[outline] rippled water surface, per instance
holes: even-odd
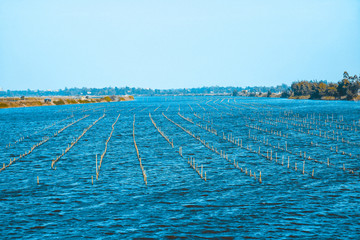
[[[360,161],[360,104],[356,102],[324,101],[314,101],[220,97],[140,97],[132,102],[127,102],[7,109],[0,109],[0,155],[2,159],[0,177],[0,226],[1,238],[59,238],[103,238],[107,239],[136,238],[218,238],[283,239],[298,237],[302,239],[360,239],[360,190],[359,185]],[[134,144],[133,131],[144,171],[143,175]],[[96,168],[106,147],[96,181]],[[170,142],[161,135],[150,119],[149,112],[157,127]],[[198,173],[188,162],[195,162]],[[63,156],[51,165],[64,152]]]

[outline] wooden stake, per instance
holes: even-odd
[[[98,180],[98,170],[97,157],[97,153],[96,155],[96,180]]]
[[[305,168],[305,159],[303,162],[303,169],[302,173],[304,176]]]
[[[261,176],[261,172],[260,170],[259,181],[261,184],[262,182]]]
[[[287,168],[289,168],[289,155],[288,158],[288,163]]]

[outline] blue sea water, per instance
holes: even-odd
[[[176,239],[180,238],[271,239],[359,239],[360,235],[360,161],[360,102],[322,101],[229,97],[216,97],[138,97],[135,101],[111,103],[5,109],[0,109],[0,166],[9,164],[11,159],[18,159],[0,173],[0,231],[2,239],[66,239],[73,238],[114,239],[133,238]],[[105,113],[105,117],[92,126],[76,144],[55,164],[57,170],[51,169],[51,163],[58,156],[96,120]],[[118,114],[120,118],[114,126],[114,131],[110,139],[96,181],[96,155],[99,160]],[[146,186],[133,142],[133,126],[135,114],[135,139],[147,178]],[[195,159],[197,166],[203,167],[203,178],[187,163],[190,157]],[[149,113],[158,127],[174,143],[174,149],[159,132],[150,120]],[[47,137],[51,138],[23,158],[17,158]],[[201,144],[200,140],[226,154],[228,160]],[[55,132],[88,114],[89,116],[70,126],[54,137]],[[164,115],[196,136],[195,138],[167,119]],[[216,129],[217,135],[203,128]],[[183,157],[178,153],[181,146]]]

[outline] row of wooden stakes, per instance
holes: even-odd
[[[52,124],[47,126],[40,130],[34,132],[26,136],[24,136],[15,141],[15,142],[7,144],[6,147],[7,148],[8,148],[12,147],[18,143],[22,142],[23,140],[28,138],[34,135],[42,132],[56,125],[57,125],[66,120],[68,120],[68,119],[73,117],[73,114],[72,116],[66,117],[66,118],[59,121],[57,121],[53,123]]]
[[[304,151],[300,151],[299,153],[295,153],[288,149],[287,146],[287,142],[285,142],[285,148],[281,148],[279,144],[277,145],[272,145],[268,140],[268,138],[266,142],[264,138],[264,141],[262,141],[265,146],[269,146],[273,148],[276,148],[280,150],[284,151],[288,153],[304,159],[304,161],[307,160],[326,165],[329,167],[331,167],[331,166],[336,168],[335,164],[330,163],[330,161],[328,157],[326,162],[324,161],[318,160],[311,157]],[[345,166],[345,162],[344,164],[343,162],[342,167],[338,168],[344,171],[344,172],[356,175],[360,174],[356,172],[352,169],[346,169]],[[257,136],[251,136],[251,139],[255,140],[259,140],[255,137]],[[345,152],[342,152],[343,155],[345,155]],[[313,145],[313,142],[311,142],[311,145]],[[336,147],[336,152],[337,150],[337,145]],[[349,155],[351,156],[351,152]]]
[[[194,162],[195,164],[195,158],[194,160],[190,162],[190,158],[188,158],[188,164],[198,173],[201,178],[202,179],[206,181],[206,171],[204,176],[203,174],[203,168],[201,164],[201,172],[199,171],[198,166],[192,163]],[[151,117],[151,114],[149,114],[150,118],[154,125],[158,130],[161,135],[168,141],[172,147],[174,147],[173,142],[173,141],[170,142],[167,137],[165,138],[166,134],[164,133],[159,129],[158,128],[156,124]],[[182,147],[179,147],[179,152],[178,150],[179,155],[183,158]],[[167,120],[171,121],[173,120],[170,120],[163,112],[163,115]]]
[[[203,172],[203,166],[202,164],[200,169],[199,171],[199,166],[196,164],[195,159],[196,158],[190,157],[188,159],[187,157],[187,162],[192,169],[196,171],[200,178],[204,180],[205,182],[207,181],[206,172]],[[183,155],[182,151],[182,147],[179,147],[179,151],[178,152],[181,157],[184,158]]]
[[[279,123],[287,124],[288,127],[288,124],[292,125],[296,127],[302,126],[306,129],[305,132],[302,128],[298,129],[297,128],[293,129],[292,130],[307,134],[316,136],[324,138],[333,140],[340,141],[340,137],[338,136],[335,137],[335,134],[338,135],[342,136],[342,133],[337,131],[332,130],[333,136],[332,136],[328,133],[332,131],[322,131],[322,130],[317,128],[317,126],[314,128],[309,127],[309,126],[286,122],[286,123],[281,122]],[[355,145],[359,145],[360,147],[360,143],[352,142],[342,137],[341,140],[341,142],[350,144]],[[318,134],[312,131],[313,130],[319,130],[319,132]],[[268,119],[275,122],[279,120],[273,119]]]
[[[294,153],[287,148],[287,144],[285,141],[285,148],[281,148],[279,145],[279,143],[277,146],[273,145],[264,139],[263,144],[264,142],[264,145],[270,146],[274,148],[276,148],[276,147],[281,150],[296,156],[299,156],[305,160],[309,160],[313,161],[317,163],[323,164],[329,166],[336,166],[330,162],[328,157],[326,162],[318,160],[312,158],[308,155],[306,155],[306,152],[300,152],[299,154],[295,153]],[[341,168],[340,169],[347,173],[354,174],[352,175],[357,175],[359,174],[352,169],[347,169],[345,168],[345,164],[343,163]],[[234,138],[232,139],[229,135],[227,139],[223,136],[224,139],[234,143],[238,145],[239,139],[237,143]],[[249,133],[249,138],[255,140],[259,140],[255,137],[257,136],[250,136],[250,131]],[[314,168],[312,171],[312,178],[314,175]],[[295,170],[297,169],[296,164],[295,162]],[[240,145],[242,148],[242,139]],[[305,167],[305,161],[303,164],[303,167]],[[260,146],[259,148],[259,153],[260,151]],[[266,158],[272,158],[270,157],[266,156],[268,157]],[[250,149],[251,151],[251,146]]]
[[[56,168],[56,167],[54,168],[55,163],[59,161],[76,143],[85,135],[87,131],[91,128],[99,121],[103,118],[105,117],[105,113],[101,116],[85,129],[83,130],[82,134],[68,145],[66,149],[62,151],[62,154],[58,156],[53,160],[52,159],[51,168],[55,170]]]
[[[206,120],[204,116],[202,117],[200,116],[195,112],[192,114],[199,119],[200,119],[207,122],[213,124],[208,120]]]
[[[325,163],[325,161],[317,160],[313,158],[311,158],[308,154],[307,156],[305,151],[300,151],[300,153],[295,153],[287,149],[287,142],[285,142],[285,148],[281,148],[279,145],[279,143],[277,146],[273,145],[264,139],[263,143],[265,144],[263,145],[272,146],[270,147],[281,149],[279,150],[285,151],[293,155],[298,156],[307,160],[309,160],[313,161],[317,163],[323,164],[329,166],[335,166],[335,165],[329,162],[329,157]],[[339,152],[338,150],[338,146],[333,150],[331,146],[330,148],[331,151],[334,151],[339,154],[346,155],[350,156],[350,157],[354,156],[353,154],[349,153],[347,153],[344,151]],[[352,169],[347,169],[343,166],[345,166],[344,162],[342,166],[340,169],[344,170],[346,169],[348,173],[357,175],[359,173],[357,173]],[[311,140],[311,145],[324,148],[323,146],[319,146],[318,144],[314,144]],[[253,140],[258,140],[255,135],[255,137],[252,137]],[[259,130],[258,128],[254,128],[254,129]]]
[[[332,131],[327,130],[323,130],[315,126],[315,128],[313,128],[308,124],[307,126],[302,124],[293,123],[289,122],[291,123],[284,123],[282,124],[287,124],[287,129],[289,129],[288,126],[289,124],[297,128],[293,129],[294,130],[298,130],[299,132],[306,133],[312,135],[318,136],[329,139],[339,141],[339,136],[335,136],[335,135],[339,135],[342,136],[342,132],[340,132],[333,130]],[[344,140],[344,138],[342,138],[342,142],[346,142],[348,140]],[[314,131],[318,130],[319,132],[319,134],[318,134]],[[271,120],[276,122],[278,120],[271,119]],[[334,136],[331,136],[331,132],[332,132],[332,135]]]
[[[151,122],[152,122],[154,126],[160,134],[161,136],[165,138],[165,139],[172,147],[173,149],[174,147],[173,140],[170,141],[169,137],[167,136],[166,135],[160,128],[160,127],[157,126],[155,122],[152,118],[150,113],[149,112],[149,116],[151,120]]]
[[[202,179],[205,181],[207,181],[206,172],[203,171],[203,166],[202,164],[199,171],[199,167],[196,163],[195,158],[190,157],[189,159],[188,157],[188,163],[190,166],[190,167],[194,169],[200,177]]]
[[[6,165],[7,164],[3,163],[3,167],[0,169],[0,173],[1,172],[12,165],[14,163],[18,160],[21,159],[26,156],[33,152],[34,149],[40,146],[48,141],[49,141],[50,138],[46,137],[44,137],[43,140],[32,146],[30,150],[25,152],[25,153],[19,155],[19,157],[11,159],[10,157],[10,162]]]
[[[247,168],[245,168],[239,167],[238,161],[235,161],[235,159],[232,161],[224,151],[220,150],[220,152],[215,148],[210,146],[210,144],[206,143],[203,139],[203,145],[207,147],[209,149],[218,154],[223,158],[227,160],[229,163],[233,164],[235,168],[239,169],[247,175],[248,173]],[[239,139],[232,138],[230,134],[227,139],[224,134],[224,132],[222,137],[225,141],[226,140],[243,148],[242,145],[242,139],[239,140]],[[195,124],[199,127],[211,133],[220,137],[216,132],[213,132],[209,130],[210,129],[204,127],[200,124]],[[253,170],[253,175],[250,168],[249,170],[249,176],[254,178],[256,181],[256,174]],[[260,170],[259,177],[259,182],[262,183],[261,175],[261,171]]]
[[[178,115],[185,120],[191,123],[193,123],[192,119],[185,117],[183,115],[182,116],[180,112],[178,112]]]
[[[134,114],[133,127],[133,138],[134,146],[136,150],[137,157],[139,161],[140,166],[143,176],[143,180],[144,178],[145,185],[147,185],[147,177],[146,172],[142,164],[141,158],[139,152],[136,142],[135,137],[135,116]]]
[[[280,133],[278,131],[270,130],[272,131],[268,131],[267,129],[264,129],[256,125],[246,125],[246,126],[257,130],[260,131],[266,132],[276,136],[285,137],[287,138],[288,137],[287,133],[285,136],[285,134],[281,135],[281,130]],[[335,138],[326,137],[326,131],[323,137],[321,134],[321,130],[320,133],[320,134],[313,133],[309,133],[309,129],[307,133],[307,134],[312,135],[313,135],[326,138],[335,140]],[[341,154],[343,155],[354,156],[350,153],[346,153],[345,151],[341,151]],[[269,124],[270,123],[265,123],[264,121],[248,118],[247,118],[248,120],[257,121],[267,124]],[[293,131],[297,131],[302,133],[306,133],[307,132],[301,130],[296,129],[292,129]],[[344,142],[346,141],[342,138],[341,141]],[[339,140],[338,137],[337,140]],[[337,149],[336,152],[338,152]],[[349,142],[348,140],[347,142]],[[332,151],[332,148],[331,149]]]
[[[200,138],[200,142],[207,148],[215,153],[219,155],[226,160],[231,164],[237,169],[238,169],[246,175],[248,175],[248,173],[250,177],[254,177],[255,180],[257,180],[255,171],[251,172],[251,169],[249,169],[249,172],[248,171],[248,169],[244,167],[244,168],[239,166],[239,161],[236,161],[234,158],[233,160],[229,159],[229,155],[225,153],[226,152],[222,150],[218,151],[214,146],[212,146],[204,140]],[[262,183],[261,172],[260,170],[259,175],[259,182]]]
[[[96,156],[96,180],[98,180],[99,174],[101,167],[103,159],[107,151],[108,143],[110,140],[113,134],[115,128],[114,127],[118,120],[120,116],[120,114],[119,114],[116,119],[114,123],[113,123],[111,127],[112,129],[109,136],[105,142],[105,148],[103,152],[100,157],[99,166],[97,163],[98,162],[97,159],[97,154]]]
[[[221,152],[217,151],[217,149],[213,147],[212,147],[198,136],[197,136],[194,134],[189,130],[183,127],[179,124],[175,122],[169,118],[164,115],[167,119],[178,127],[180,128],[188,134],[193,137],[197,140],[201,142],[205,147],[214,152],[218,154],[222,157],[228,160],[229,161],[228,157],[224,155],[223,154],[221,150]],[[243,172],[245,172],[240,166],[239,168],[238,161],[237,163],[234,159],[234,167],[241,170]],[[261,177],[261,173],[260,171],[260,176],[259,180],[260,184],[262,182]],[[256,180],[256,173],[255,175],[251,175],[251,171],[250,169],[250,175],[251,177],[254,176]],[[247,169],[246,171],[246,175],[247,175]],[[179,152],[181,152],[180,150]],[[192,164],[191,166],[193,166]]]
[[[323,126],[327,127],[328,126],[332,127],[332,123],[334,123],[336,129],[340,129],[353,131],[353,130],[357,131],[355,121],[353,121],[353,124],[348,124],[342,120],[342,121],[333,120],[331,121],[327,119],[323,120],[325,121],[315,120],[309,119],[308,117],[304,118],[296,117],[290,117],[286,116],[288,117],[278,117],[284,120],[295,121],[301,123],[307,124],[311,124],[317,126]],[[359,122],[360,124],[360,119]],[[345,127],[346,125],[346,129]],[[354,130],[353,128],[354,126]]]
[[[10,159],[10,160],[9,164],[5,165],[7,164],[3,163],[3,167],[0,170],[0,172],[4,170],[9,167],[18,160],[30,154],[38,147],[50,140],[50,139],[55,137],[60,133],[69,127],[81,120],[87,117],[88,116],[84,116],[84,117],[78,120],[71,123],[54,133],[53,136],[49,137],[47,136],[42,138],[42,140],[36,144],[33,145],[30,150],[25,152],[24,154],[19,154],[21,155],[17,158]]]
[[[263,157],[269,160],[272,160],[272,156],[271,158],[267,152],[267,155],[261,154],[260,150],[260,146],[259,148],[259,151],[256,151],[252,149],[248,146],[243,146],[242,141],[242,139],[236,139],[229,134],[228,134],[227,138],[224,133],[224,131],[222,136],[220,136],[208,130],[209,132],[222,138],[222,139],[234,144],[241,148],[246,150],[252,153],[258,154],[258,155]],[[221,151],[220,152],[221,156],[225,156],[223,157],[228,160],[228,156]],[[197,124],[197,126],[205,130],[207,130],[201,125],[202,124]],[[295,164],[295,171],[297,171],[296,162]],[[313,177],[314,171],[314,170],[313,170],[312,175]],[[234,160],[234,167],[236,163]],[[304,169],[303,174],[306,173]],[[215,147],[215,152],[217,152],[216,148]],[[289,163],[288,164],[288,168],[290,168],[289,165]],[[276,159],[276,164],[277,162],[277,157]],[[289,161],[289,157],[288,160]],[[282,163],[281,165],[283,165]],[[305,165],[304,166],[305,168]],[[241,169],[242,171],[242,168]]]
[[[278,131],[272,131],[274,130],[269,131],[260,127],[257,125],[246,125],[247,127],[260,131],[269,133],[276,136],[285,137],[286,137],[287,139],[288,135],[281,135],[281,130],[279,135]],[[344,151],[340,151],[341,154],[343,155],[347,155],[351,157],[354,156],[352,153],[348,153]],[[321,132],[320,130],[320,134],[309,133],[309,129],[307,133],[308,135],[313,135],[321,137]],[[331,146],[330,150],[332,151],[336,151],[334,152],[339,153],[338,148],[338,146],[336,146],[336,150],[333,150]],[[305,133],[307,132],[301,131],[303,130],[291,129],[294,131],[295,131],[307,134]],[[326,137],[326,133],[325,132],[324,138],[329,138],[327,139],[335,140],[335,138]],[[324,147],[317,144],[315,146],[324,148]],[[345,142],[343,138],[342,141],[343,142]],[[313,145],[313,142],[310,143]],[[338,137],[337,140],[339,140]]]

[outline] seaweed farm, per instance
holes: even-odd
[[[286,238],[317,239],[358,239],[360,235],[360,106],[359,102],[293,100],[283,99],[228,97],[139,97],[130,102],[121,102],[5,109],[0,110],[0,165],[0,230],[2,237],[8,239],[27,238],[100,238],[111,239],[134,238],[174,239],[181,238],[217,238],[282,239]]]

